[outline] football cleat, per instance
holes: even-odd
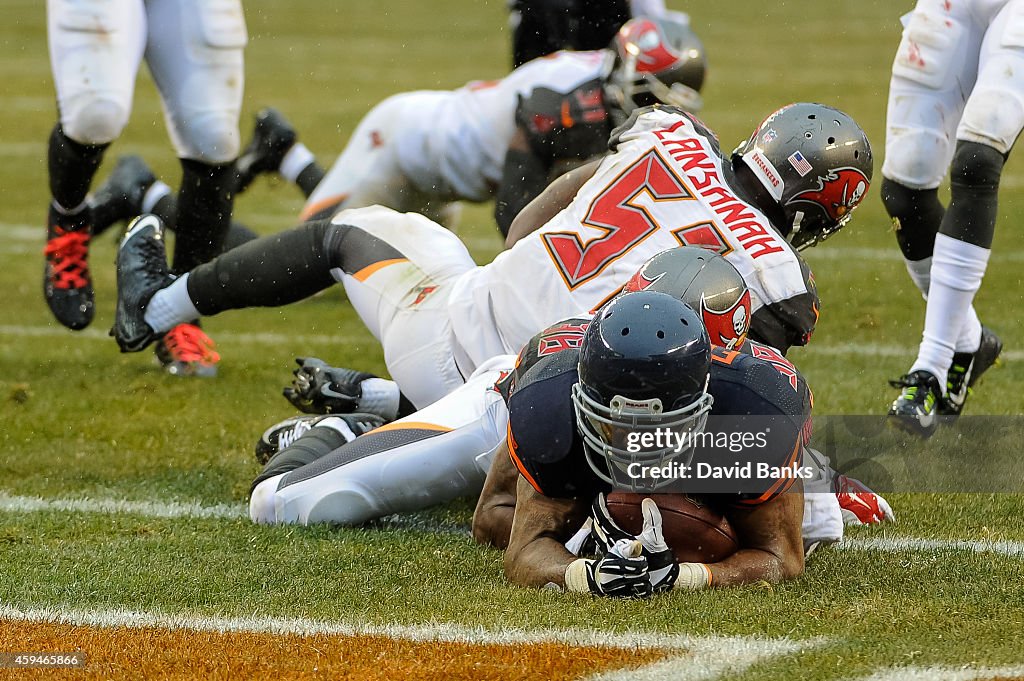
[[[52,313],[61,324],[73,330],[82,330],[90,324],[94,316],[94,294],[88,264],[88,249],[91,236],[91,211],[87,208],[72,216],[62,215],[51,202],[48,217],[43,286],[45,299]]]
[[[121,241],[116,260],[118,296],[114,325],[110,332],[115,338],[122,352],[139,352],[160,337],[144,320],[145,309],[155,293],[169,284],[174,278],[167,265],[162,222],[156,215],[143,215],[133,220]]]
[[[291,386],[284,388],[283,395],[293,406],[306,413],[320,414],[333,413],[349,413],[357,411],[375,411],[372,405],[363,404],[362,382],[367,379],[374,378],[375,375],[351,369],[334,367],[317,358],[295,358],[299,367],[293,371],[294,378]]]
[[[834,487],[845,525],[866,525],[879,524],[885,521],[895,521],[895,516],[889,504],[879,495],[871,490],[860,481],[838,473],[834,480]]]
[[[288,418],[268,428],[257,442],[255,448],[256,459],[261,464],[265,464],[279,451],[292,445],[298,438],[325,419],[333,418],[331,425],[342,434],[346,442],[350,442],[357,437],[383,425],[385,420],[373,414],[356,413],[341,415],[319,415],[303,414]]]
[[[261,464],[266,464],[269,459],[280,450],[291,445],[295,440],[314,426],[318,421],[328,417],[323,415],[302,414],[285,419],[269,427],[262,435],[255,445],[255,454],[257,461]]]
[[[203,332],[197,323],[184,323],[176,326],[166,333],[158,342],[155,349],[156,358],[169,374],[182,377],[216,377],[218,365],[221,356],[216,352],[213,340]]]
[[[902,388],[901,394],[892,404],[888,412],[889,420],[896,427],[906,432],[926,438],[933,435],[938,425],[937,404],[942,398],[941,386],[937,378],[927,371],[918,370],[890,382],[893,387]]]
[[[236,161],[236,178],[235,193],[242,193],[260,173],[277,171],[285,155],[297,139],[296,131],[280,112],[270,107],[260,110],[256,115],[256,121],[252,139]]]
[[[142,213],[142,203],[147,190],[158,178],[139,155],[127,155],[119,158],[113,170],[105,181],[93,194],[89,201],[95,210],[96,218],[93,225],[93,234],[98,235],[115,223],[134,218]]]
[[[984,373],[996,363],[1002,350],[1002,341],[992,330],[982,326],[981,343],[979,349],[973,353],[956,353],[948,373],[947,386],[947,396],[938,403],[938,414],[943,415],[960,416],[972,388]]]

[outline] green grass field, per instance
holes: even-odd
[[[98,238],[91,255],[98,311],[92,328],[73,334],[50,317],[40,287],[47,188],[45,143],[55,118],[42,2],[7,0],[0,28],[0,197],[0,310],[0,615],[38,610],[79,613],[121,611],[230,618],[297,618],[362,626],[438,624],[516,630],[580,629],[788,640],[798,644],[738,665],[720,678],[762,679],[943,678],[951,669],[1001,669],[1002,678],[1024,677],[1024,496],[988,494],[892,494],[899,523],[879,531],[853,531],[850,545],[818,554],[802,578],[789,584],[659,597],[647,602],[613,602],[512,588],[504,581],[500,553],[475,546],[467,534],[471,501],[366,529],[255,527],[242,515],[250,481],[258,470],[251,447],[265,427],[293,411],[280,396],[296,356],[319,356],[334,363],[384,372],[380,349],[351,311],[340,289],[287,308],[228,313],[204,323],[224,358],[216,380],[177,380],[158,371],[150,352],[122,356],[106,333],[113,319],[115,237]],[[767,4],[750,0],[670,2],[689,12],[711,60],[702,116],[730,148],[770,111],[788,101],[815,100],[840,106],[863,124],[875,146],[876,185],[846,231],[809,256],[824,302],[814,343],[791,356],[810,380],[819,414],[881,414],[895,394],[885,382],[910,366],[918,342],[925,306],[906,275],[878,196],[889,68],[909,0],[829,0]],[[247,0],[249,34],[243,136],[248,138],[252,114],[264,104],[282,108],[323,162],[332,161],[362,114],[386,95],[412,89],[456,87],[469,80],[501,76],[510,62],[504,1],[343,2]],[[1024,208],[1024,159],[1011,157],[1004,174],[994,255],[976,304],[980,314],[1006,341],[1006,362],[987,377],[968,407],[975,414],[1023,414],[1020,283],[1024,241],[1018,218]],[[140,77],[132,121],[98,173],[101,181],[119,153],[141,153],[175,187],[179,174],[151,80]],[[236,202],[236,216],[264,234],[291,226],[303,201],[297,189],[262,179]],[[481,263],[501,248],[488,206],[468,206],[460,230]],[[939,457],[958,447],[956,439],[940,437],[928,444]],[[0,653],[8,651],[0,625]]]

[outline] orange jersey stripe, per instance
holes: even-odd
[[[359,281],[364,281],[374,274],[376,272],[388,266],[409,261],[405,258],[393,258],[395,259],[390,259],[379,261],[360,270],[351,275]]]
[[[436,424],[425,422],[412,422],[398,421],[384,425],[369,432],[376,433],[384,431],[397,430],[427,430],[441,432],[449,432],[453,430],[452,428]]]
[[[539,486],[527,470],[517,455],[515,451],[517,447],[514,437],[511,430],[511,422],[507,427],[507,441],[509,454],[512,461],[520,473],[531,485],[539,494],[544,494]]]
[[[329,207],[336,206],[340,208],[341,204],[348,198],[348,194],[341,194],[322,199],[304,208],[300,214],[300,220],[305,221]]]

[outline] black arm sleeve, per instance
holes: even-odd
[[[820,301],[818,296],[813,274],[805,262],[801,258],[799,262],[806,291],[783,300],[771,303],[757,310],[752,316],[749,334],[752,340],[770,345],[785,354],[791,346],[805,346],[810,340],[819,317]]]
[[[506,155],[501,184],[496,195],[494,215],[497,224],[503,236],[507,237],[511,225],[515,217],[529,202],[543,191],[547,184],[548,165],[532,151],[509,149]]]
[[[814,330],[817,320],[818,298],[814,293],[805,293],[783,301],[762,307],[753,314],[749,334],[751,339],[778,349],[783,355],[793,346],[802,346],[807,344]]]

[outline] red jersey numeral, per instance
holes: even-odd
[[[712,222],[702,222],[672,231],[681,245],[702,247],[724,256],[733,250],[725,238]]]
[[[553,354],[569,349],[579,348],[584,334],[589,323],[575,325],[571,324],[565,324],[551,329],[540,336],[537,348],[537,356],[543,356]]]
[[[773,347],[750,341],[751,353],[755,358],[766,360],[784,376],[788,379],[791,386],[795,391],[798,391],[798,375],[795,366]]]
[[[603,190],[593,201],[583,223],[602,231],[601,235],[585,241],[576,232],[555,232],[542,235],[546,247],[571,291],[597,275],[608,266],[658,229],[659,225],[644,207],[633,202],[645,192],[654,202],[694,198],[691,193],[656,150],[651,150],[628,168]]]

